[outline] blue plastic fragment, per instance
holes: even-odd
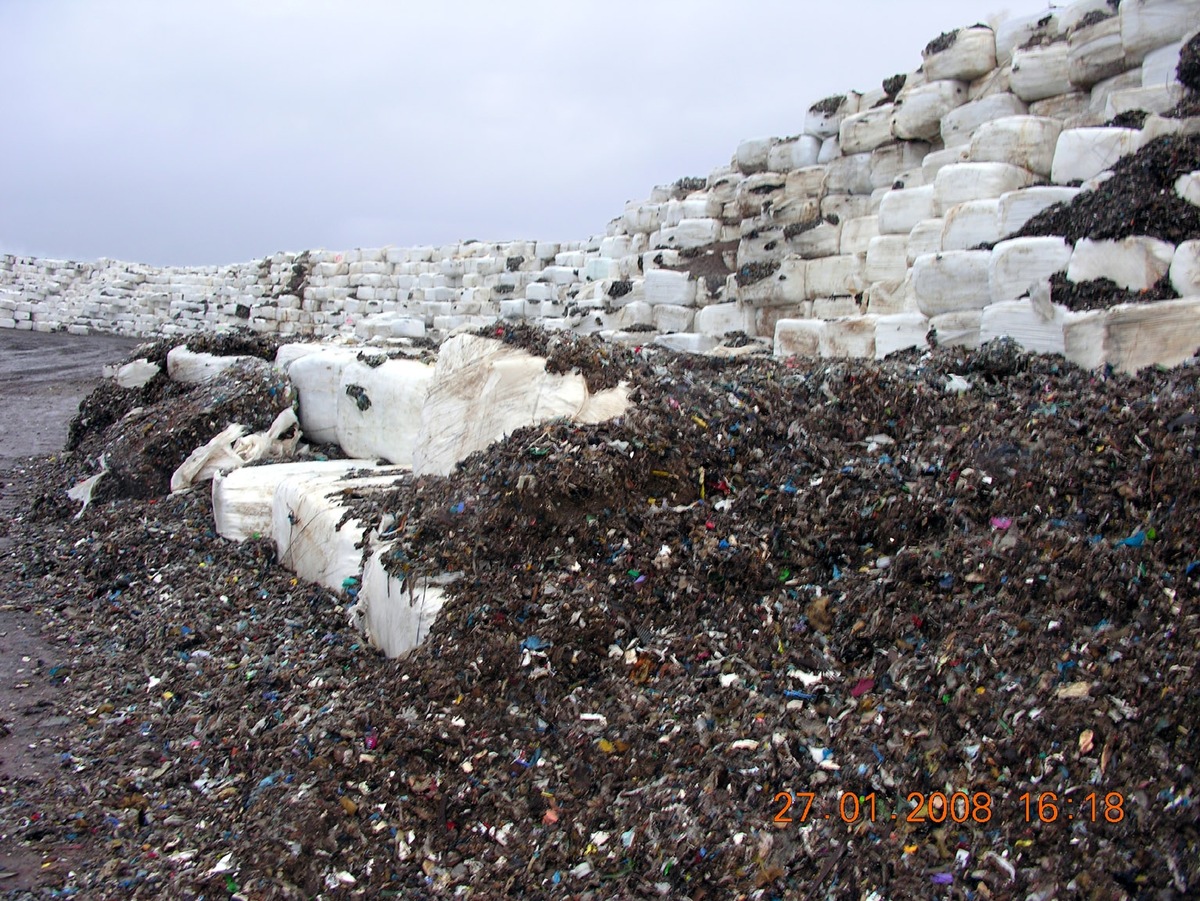
[[[551,642],[543,639],[535,635],[531,635],[522,641],[520,646],[522,650],[539,651],[551,646]]]

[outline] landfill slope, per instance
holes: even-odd
[[[587,342],[557,349],[556,359],[632,385],[630,413],[604,425],[553,422],[518,431],[441,478],[428,477],[358,503],[361,517],[393,516],[399,540],[387,565],[409,578],[463,572],[427,642],[403,660],[379,658],[347,624],[346,602],[280,571],[266,542],[230,543],[215,537],[206,492],[96,502],[79,521],[49,502],[18,519],[9,576],[59,642],[74,712],[60,740],[61,773],[25,794],[36,811],[0,809],[0,831],[35,847],[76,846],[88,862],[60,881],[88,897],[551,897],[997,897],[1184,898],[1199,887],[1194,673],[1200,653],[1196,369],[1148,370],[1137,376],[1082,371],[1057,358],[1024,356],[1007,343],[865,362],[725,360],[613,347],[599,355]],[[71,484],[85,461],[43,462],[34,495]]]

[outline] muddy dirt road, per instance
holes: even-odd
[[[7,531],[19,525],[13,488],[24,478],[23,460],[32,455],[52,454],[61,451],[78,404],[100,380],[102,365],[123,359],[139,342],[134,339],[105,336],[84,337],[0,330],[0,554],[6,554],[11,543]],[[26,805],[21,788],[53,777],[58,765],[54,736],[65,720],[59,702],[57,650],[26,606],[14,603],[4,586],[0,584],[0,804],[10,808]],[[36,889],[70,861],[58,859],[44,860],[41,855],[13,845],[8,836],[0,834],[0,892],[10,893]],[[32,808],[22,815],[33,819],[38,813]]]

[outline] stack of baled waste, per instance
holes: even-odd
[[[418,582],[389,575],[383,563],[397,539],[395,518],[370,531],[350,514],[349,501],[382,492],[412,475],[448,475],[458,463],[519,428],[552,420],[596,423],[623,415],[629,404],[627,385],[592,391],[580,372],[548,372],[546,358],[495,338],[464,334],[445,341],[435,361],[386,355],[367,345],[286,343],[277,351],[276,366],[286,374],[297,392],[301,438],[319,445],[338,443],[350,460],[301,460],[236,468],[212,476],[212,501],[217,534],[234,541],[268,537],[274,542],[279,562],[306,580],[352,598],[349,615],[374,646],[395,657],[423,641],[440,607],[448,573]],[[172,379],[207,380],[241,358],[195,353],[179,347],[168,354]]]
[[[1049,277],[1064,271],[1070,279],[1096,279],[1095,247],[1009,237],[1041,211],[1103,186],[1114,165],[1158,137],[1200,131],[1200,120],[1178,114],[1195,90],[1177,80],[1179,59],[1200,21],[1200,0],[1082,0],[1038,15],[960,29],[929,42],[916,69],[887,78],[878,89],[830,97],[811,106],[796,137],[743,140],[727,167],[654,188],[647,199],[628,203],[603,233],[578,242],[463,242],[446,246],[282,253],[251,263],[208,269],[162,269],[116,262],[76,263],[7,256],[0,263],[0,327],[182,334],[243,324],[263,334],[442,340],[493,321],[524,322],[635,345],[657,342],[678,350],[707,352],[744,335],[777,354],[876,357],[931,341],[970,345],[1007,333],[1026,347],[1127,368],[1186,359],[1191,331],[1159,349],[1155,343],[1189,321],[1190,288],[1167,307],[1074,312],[1044,296]],[[1172,269],[1176,246],[1098,251],[1155,257],[1148,272]],[[363,448],[379,440],[364,423]],[[323,411],[328,430],[337,411]]]

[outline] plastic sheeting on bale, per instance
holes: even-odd
[[[321,444],[337,442],[338,405],[342,370],[357,357],[357,349],[338,346],[315,346],[311,352],[292,357],[291,362],[285,365],[279,361],[283,358],[283,347],[277,357],[277,365],[283,366],[296,389],[299,400],[299,416],[302,432],[310,442]]]
[[[167,371],[169,378],[173,381],[186,384],[204,383],[212,380],[225,370],[241,363],[265,366],[269,365],[265,361],[249,356],[221,356],[208,353],[191,351],[185,344],[171,349],[167,355]]]
[[[793,356],[816,357],[820,354],[821,335],[827,324],[825,320],[813,319],[785,319],[777,322],[774,334],[773,349],[774,355],[781,358]]]
[[[1065,353],[1064,322],[1068,311],[1064,307],[1047,303],[1035,303],[1029,300],[1013,300],[991,304],[982,311],[980,326],[980,341],[985,342],[1006,336],[1011,338],[1026,351],[1037,353]]]
[[[996,39],[992,29],[983,25],[958,29],[952,43],[941,51],[923,56],[922,68],[929,80],[952,79],[971,81],[992,71],[997,66]]]
[[[907,235],[920,221],[934,217],[934,185],[925,185],[920,187],[889,191],[881,200],[879,211],[879,230],[881,234]]]
[[[999,231],[998,210],[999,202],[998,198],[962,202],[950,208],[945,215],[941,245],[941,249],[945,251],[972,249],[981,245],[994,243],[1002,237]]]
[[[576,373],[556,374],[546,372],[545,360],[503,342],[471,335],[458,335],[443,343],[420,417],[420,426],[413,455],[413,469],[416,474],[449,474],[457,463],[518,428],[559,417],[581,422],[599,422],[621,415],[628,405],[628,390],[623,386],[590,394],[583,376]]]
[[[434,374],[434,367],[414,360],[387,359],[377,364],[354,359],[342,366],[337,391],[337,440],[342,449],[352,457],[382,459],[395,464],[411,464],[427,391]]]
[[[1170,268],[1175,252],[1175,246],[1162,240],[1144,236],[1131,236],[1120,240],[1103,240],[1081,239],[1076,242],[1067,271],[1067,278],[1073,282],[1084,282],[1107,278],[1126,290],[1142,291],[1154,285]]]
[[[352,610],[352,622],[362,630],[371,644],[389,657],[399,657],[423,643],[447,598],[440,579],[414,576],[405,581],[389,574],[383,565],[391,546],[384,546],[372,553],[363,572],[357,605]]]
[[[950,111],[941,120],[940,133],[945,147],[950,148],[969,144],[977,130],[986,123],[1007,117],[1027,114],[1028,106],[1012,93],[1002,92],[973,100]]]
[[[971,140],[971,160],[983,162],[989,161],[1010,163],[1042,176],[1049,176],[1052,168],[1057,140],[1062,130],[1062,124],[1056,120],[1044,117],[1024,116],[1008,116],[982,124]]]
[[[1140,130],[1128,128],[1088,127],[1062,130],[1056,143],[1051,176],[1053,182],[1063,184],[1075,181],[1085,181],[1112,167],[1122,157],[1136,152],[1142,146],[1142,136]]]
[[[344,519],[346,508],[341,502],[346,488],[353,488],[355,493],[387,490],[404,472],[393,472],[386,475],[361,478],[334,475],[322,476],[295,476],[282,479],[277,485],[272,500],[271,532],[279,562],[303,580],[321,585],[336,593],[346,591],[348,580],[361,578],[366,528],[357,518]]]
[[[1036,178],[1031,172],[1015,165],[997,162],[965,162],[946,166],[939,170],[934,181],[934,195],[935,211],[943,215],[956,204],[974,200],[997,198],[1010,191],[1018,190],[1032,184]]]
[[[217,533],[228,540],[243,541],[252,537],[272,534],[272,505],[276,489],[284,479],[299,477],[339,477],[356,470],[379,470],[376,461],[348,460],[302,461],[240,468],[224,475],[218,475],[212,479],[212,499],[214,519]],[[398,475],[405,470],[397,468]]]
[[[988,271],[991,298],[993,302],[1016,300],[1027,294],[1034,286],[1048,282],[1053,274],[1066,270],[1073,252],[1073,247],[1060,237],[1029,237],[1000,241],[993,248]]]
[[[950,312],[981,309],[992,301],[987,279],[991,255],[990,251],[959,250],[924,255],[916,259],[913,265],[913,286],[919,310],[930,318]]]
[[[1017,50],[1013,53],[1010,83],[1012,92],[1024,102],[1029,103],[1070,93],[1075,89],[1069,78],[1069,48],[1066,41],[1047,45]]]
[[[910,312],[877,317],[875,329],[875,358],[882,359],[892,353],[914,347],[927,347],[926,336],[929,330],[929,319],[919,312]]]
[[[1200,296],[1200,240],[1184,241],[1176,248],[1169,272],[1171,285],[1181,297],[1191,297]]]
[[[968,84],[962,81],[942,80],[928,82],[910,90],[902,91],[895,103],[895,111],[892,128],[895,137],[905,140],[931,140],[940,137],[941,119],[952,110],[968,102]]]
[[[1200,298],[1193,297],[1152,303],[1124,304],[1110,308],[1106,314],[1105,360],[1118,370],[1131,373],[1148,366],[1159,365],[1171,367],[1193,358],[1200,347]]]

